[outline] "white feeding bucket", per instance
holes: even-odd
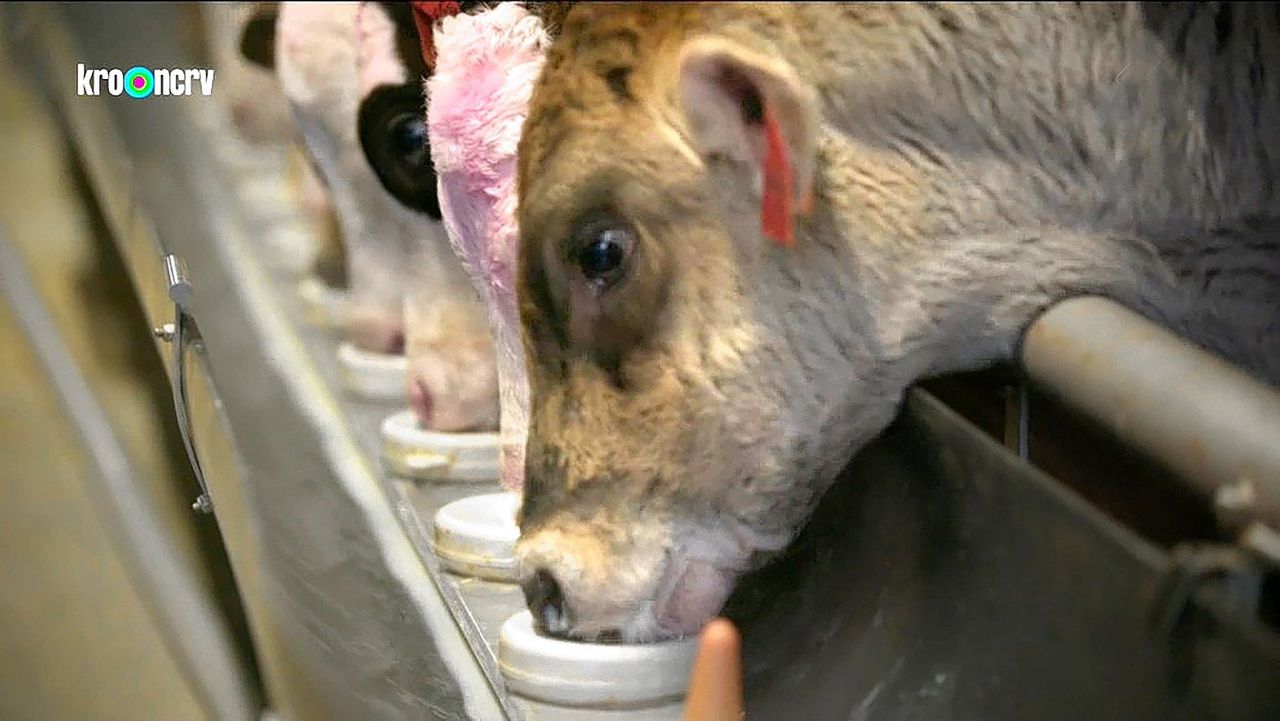
[[[528,721],[550,720],[565,721],[681,721],[683,710],[683,701],[697,651],[697,637],[650,644],[602,644],[573,642],[546,637],[536,632],[530,611],[524,610],[510,617],[501,628],[498,654],[500,667],[508,690]]]
[[[472,496],[447,504],[438,511],[434,519],[435,553],[444,567],[457,574],[481,579],[504,582],[515,582],[517,578],[515,549],[520,532],[515,520],[521,499],[517,493],[504,492]]]
[[[339,344],[337,354],[340,365],[343,385],[349,392],[363,399],[375,401],[400,401],[405,399],[408,368],[408,358],[402,354],[391,355],[364,351],[347,342]]]
[[[429,431],[421,428],[412,410],[405,410],[386,417],[381,426],[382,460],[388,470],[399,476],[416,480],[444,482],[471,483],[497,482],[500,472],[500,447],[498,433],[446,433]]]
[[[341,325],[342,315],[347,296],[346,291],[330,286],[314,276],[309,276],[299,282],[298,291],[304,307],[304,314],[307,321],[313,325],[328,328],[336,328]]]

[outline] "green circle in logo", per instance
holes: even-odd
[[[146,68],[135,66],[127,71],[124,76],[125,93],[136,99],[148,97],[154,91],[154,80],[152,72]]]

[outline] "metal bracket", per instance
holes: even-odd
[[[169,297],[174,304],[174,321],[153,329],[154,336],[172,345],[174,368],[171,385],[178,425],[191,466],[201,490],[200,494],[191,505],[194,510],[207,514],[213,512],[213,504],[201,463],[195,447],[189,412],[186,366],[186,351],[188,347],[199,348],[198,330],[189,309],[193,290],[188,278],[185,264],[176,254],[166,254],[163,258]]]
[[[1172,637],[1196,591],[1205,584],[1215,581],[1224,584],[1227,601],[1235,612],[1251,616],[1256,615],[1262,590],[1262,578],[1266,568],[1280,569],[1280,534],[1262,523],[1252,523],[1240,536],[1237,544],[1184,545],[1173,549],[1173,565],[1157,591],[1151,619],[1157,634],[1166,639]]]
[[[1184,614],[1197,590],[1207,583],[1228,578],[1249,571],[1249,563],[1236,547],[1220,545],[1188,545],[1174,548],[1172,565],[1156,592],[1151,617],[1151,622],[1158,637],[1168,639],[1172,637],[1183,619]]]
[[[1005,391],[1005,419],[1004,438],[1006,447],[1013,451],[1025,462],[1029,462],[1029,410],[1028,387],[1025,379],[1021,379],[1014,385],[1006,386]]]

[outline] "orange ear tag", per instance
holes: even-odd
[[[764,235],[783,247],[790,247],[794,244],[793,205],[793,176],[787,148],[778,122],[766,105],[763,116],[763,127],[765,138],[765,154],[763,166],[762,228]]]

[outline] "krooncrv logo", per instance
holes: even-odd
[[[118,95],[125,94],[137,100],[151,96],[178,96],[200,94],[208,97],[213,91],[214,70],[206,68],[163,68],[151,69],[137,65],[126,70],[102,68],[88,68],[82,63],[77,63],[77,94],[83,96]]]

